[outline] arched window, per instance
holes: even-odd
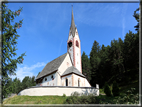
[[[78,87],[80,87],[80,79],[78,79]]]
[[[53,74],[51,77],[52,80],[54,80]]]
[[[66,86],[68,86],[68,79],[66,77]]]
[[[79,44],[77,40],[76,41],[76,46],[79,47]]]
[[[69,43],[68,41],[68,46],[69,48],[72,47],[72,41],[70,41]]]

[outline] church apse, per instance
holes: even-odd
[[[68,75],[65,76],[61,78],[63,79],[61,80],[62,82],[62,86],[72,86],[72,74]]]

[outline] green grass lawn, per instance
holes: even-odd
[[[9,98],[4,101],[3,104],[63,104],[66,99],[66,97],[60,96],[14,96],[11,98]]]
[[[64,102],[65,102],[67,97],[59,96],[14,96],[11,98],[9,98],[4,101],[3,104],[64,104]],[[113,98],[114,100],[114,96],[112,99],[112,97],[108,97],[104,95],[100,95],[99,98],[102,99],[103,99],[107,102],[112,100]]]

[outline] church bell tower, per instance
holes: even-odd
[[[77,29],[75,25],[73,13],[73,7],[72,9],[71,20],[71,24],[69,34],[67,43],[67,47],[68,53],[69,53],[74,66],[82,73],[82,69],[81,56],[81,46],[79,37]]]

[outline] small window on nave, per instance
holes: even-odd
[[[79,47],[79,44],[77,40],[76,41],[76,46]]]
[[[52,80],[54,80],[53,74],[51,77]]]

